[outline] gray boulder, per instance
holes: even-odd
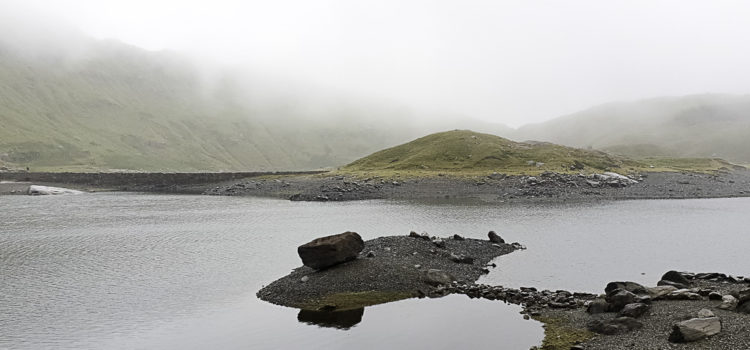
[[[452,275],[442,270],[436,269],[429,269],[426,273],[424,281],[428,284],[435,286],[442,285],[447,285],[452,283],[456,279]]]
[[[618,289],[625,290],[635,294],[647,294],[648,292],[646,287],[637,283],[633,282],[623,282],[618,281],[618,282],[609,282],[605,288],[605,293],[608,295]]]
[[[494,231],[489,231],[488,233],[488,237],[491,242],[494,243],[499,244],[503,244],[506,242]]]
[[[647,291],[653,300],[657,300],[662,298],[668,294],[677,290],[679,289],[673,286],[658,286],[656,287],[648,288]]]
[[[657,282],[657,286],[672,286],[678,289],[685,289],[689,288],[689,285],[671,281],[667,280],[659,280],[661,281]]]
[[[610,305],[606,300],[600,299],[595,299],[595,300],[588,302],[586,311],[590,314],[599,314],[604,313],[609,311],[611,306]]]
[[[663,281],[668,281],[688,286],[690,285],[690,281],[686,278],[679,272],[672,270],[664,274],[661,279]]]
[[[670,300],[701,300],[704,298],[699,294],[693,290],[687,289],[679,289],[668,294],[663,298]]]
[[[736,308],[736,311],[742,313],[746,314],[750,314],[750,301],[739,304]]]
[[[706,318],[696,318],[680,322],[673,326],[673,330],[669,337],[669,342],[679,343],[690,342],[698,340],[717,334],[721,331],[721,320],[717,317],[710,317]]]
[[[641,303],[631,303],[633,304],[628,304],[624,306],[619,315],[621,316],[628,317],[637,318],[641,316],[646,313],[649,309],[648,305]]]
[[[318,270],[324,269],[341,263],[355,259],[364,247],[364,242],[359,234],[355,232],[345,232],[341,234],[318,238],[308,243],[298,247],[298,253],[304,265],[312,268]]]
[[[611,305],[611,311],[619,311],[623,309],[625,305],[634,303],[638,297],[636,295],[628,291],[624,290],[618,290],[609,295],[606,297],[606,301]]]
[[[731,295],[726,295],[722,297],[722,301],[720,305],[717,308],[724,310],[733,310],[737,307],[739,303],[738,299]]]

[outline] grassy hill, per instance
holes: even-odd
[[[515,139],[529,139],[542,140],[575,147],[591,147],[636,158],[657,156],[664,157],[721,158],[737,163],[750,164],[750,95],[693,95],[681,97],[659,98],[631,102],[611,103],[539,124],[524,126],[511,135]]]
[[[255,100],[232,79],[219,79],[209,90],[195,67],[172,54],[146,51],[116,42],[97,41],[80,38],[76,47],[85,47],[85,54],[72,58],[52,49],[39,53],[29,54],[0,43],[0,162],[8,166],[36,170],[65,170],[92,171],[117,169],[159,171],[278,170],[310,169],[340,165],[384,147],[407,140],[418,134],[407,122],[394,122],[402,115],[386,109],[359,108],[344,104],[327,106],[311,112],[308,105],[279,96],[274,102],[262,103]],[[392,119],[378,118],[388,114]]]
[[[540,142],[515,142],[498,136],[465,130],[457,130],[432,134],[401,145],[380,151],[351,163],[340,170],[347,172],[400,172],[416,174],[443,173],[460,173],[464,174],[483,173],[494,171],[505,173],[524,173],[531,174],[549,170],[559,172],[587,170],[594,171],[644,167],[645,165],[626,158],[610,155],[599,151],[578,149]]]

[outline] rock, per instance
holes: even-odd
[[[309,277],[308,276],[304,276],[299,280],[304,283],[305,282],[309,281]]]
[[[488,235],[489,239],[492,243],[499,244],[503,244],[506,242],[494,231],[489,231]]]
[[[668,294],[664,296],[665,299],[672,300],[703,300],[702,296],[700,294],[696,293],[689,289],[679,289]]]
[[[446,244],[444,240],[440,238],[434,238],[433,240],[432,238],[432,243],[439,248],[445,248],[446,246]]]
[[[412,231],[409,233],[409,237],[416,238],[422,238],[417,232],[413,231]]]
[[[633,304],[628,304],[624,306],[619,315],[627,317],[637,318],[641,316],[646,313],[649,309],[648,305],[641,303],[631,303]]]
[[[82,194],[83,192],[81,191],[64,188],[34,185],[30,185],[28,189],[28,195],[55,195],[76,194]]]
[[[657,300],[662,298],[668,294],[677,290],[679,289],[673,286],[656,286],[658,287],[647,288],[647,291],[653,300]]]
[[[454,234],[453,237],[454,240],[459,241],[464,241],[465,239],[465,238],[457,234]]]
[[[607,296],[606,299],[611,305],[611,311],[618,311],[622,310],[625,305],[634,303],[636,299],[636,295],[628,291],[624,290],[618,290]]]
[[[635,294],[648,294],[646,287],[634,282],[609,282],[605,288],[605,293],[608,295],[614,291],[618,289],[625,290]]]
[[[720,293],[714,292],[710,292],[708,296],[709,300],[722,300],[722,296],[723,297]]]
[[[369,251],[366,255],[367,258],[374,258],[376,256],[374,252],[375,251]]]
[[[680,322],[673,326],[673,330],[669,337],[669,341],[677,343],[690,342],[694,341],[717,334],[721,331],[721,323],[719,317],[711,317],[707,318],[696,318]]]
[[[604,320],[600,319],[593,320],[588,323],[587,327],[590,331],[601,334],[610,335],[626,333],[633,330],[642,328],[643,324],[630,317],[619,317],[617,318]]]
[[[455,279],[452,275],[444,271],[437,269],[429,269],[426,273],[425,278],[425,282],[429,284],[434,286],[443,285],[448,285],[452,283]]]
[[[460,256],[453,253],[450,254],[450,259],[455,262],[458,263],[469,264],[473,264],[475,259],[471,257],[464,256]]]
[[[697,314],[698,318],[706,318],[715,317],[715,314],[711,311],[707,309],[704,308],[704,309],[699,310]]]
[[[671,286],[676,288],[677,289],[685,289],[689,288],[689,285],[666,280],[659,280],[661,281],[657,282],[657,286]]]
[[[666,281],[668,281],[688,286],[690,285],[690,282],[680,273],[676,271],[672,270],[673,271],[669,271],[662,276],[661,280]]]
[[[744,289],[738,292],[737,297],[738,300],[740,304],[750,301],[750,288],[746,289]]]
[[[360,235],[355,232],[348,231],[341,234],[318,238],[308,243],[298,247],[298,253],[304,265],[317,270],[323,269],[348,261],[355,259],[359,253],[364,247],[364,243]]]
[[[736,307],[736,311],[742,313],[746,314],[750,314],[750,300],[749,302],[745,302],[740,304]]]
[[[726,295],[722,297],[722,302],[717,308],[724,310],[733,310],[737,307],[739,303],[738,299],[731,295]]]
[[[611,306],[610,305],[606,300],[602,299],[595,299],[595,300],[588,302],[586,311],[590,314],[599,314],[604,313],[609,311]]]

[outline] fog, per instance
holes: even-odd
[[[408,109],[422,116],[460,115],[515,126],[546,120],[610,101],[702,93],[747,93],[750,89],[750,48],[745,41],[750,29],[750,3],[742,1],[501,1],[292,1],[205,1],[1,0],[2,12],[16,20],[3,22],[4,31],[14,23],[32,23],[40,37],[52,37],[51,43],[66,44],[64,37],[57,29],[61,22],[96,39],[113,39],[153,51],[167,50],[213,66],[241,70],[280,90],[288,89],[313,101],[324,91],[331,96],[353,96]],[[28,48],[27,40],[16,40],[15,45]]]

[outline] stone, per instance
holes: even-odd
[[[587,324],[587,328],[591,331],[596,333],[608,335],[622,334],[633,330],[642,328],[643,324],[631,317],[618,317],[613,319],[596,319],[591,321]]]
[[[619,315],[627,317],[637,318],[641,316],[646,313],[649,309],[648,305],[641,303],[631,303],[633,304],[628,304],[624,306]]]
[[[605,298],[611,305],[611,311],[618,311],[622,310],[625,305],[634,303],[636,299],[636,295],[628,291],[624,290],[618,290]]]
[[[658,287],[647,288],[647,291],[653,300],[657,300],[662,298],[668,294],[677,290],[679,289],[673,286],[656,286]]]
[[[409,237],[416,238],[422,238],[418,233],[414,231],[410,231],[409,236]]]
[[[670,300],[701,300],[704,298],[700,294],[696,293],[689,289],[679,289],[668,294],[663,298]]]
[[[308,276],[304,276],[299,280],[304,283],[305,282],[309,281],[309,277]]]
[[[318,270],[324,269],[344,262],[356,259],[359,253],[364,247],[364,242],[359,234],[349,231],[341,234],[328,236],[319,238],[298,247],[298,253],[304,265],[312,268]]]
[[[497,244],[503,244],[506,242],[494,231],[489,231],[488,233],[488,237],[491,242]]]
[[[720,293],[714,292],[710,292],[708,296],[709,300],[722,300],[722,296],[723,297]]]
[[[28,195],[56,195],[77,194],[81,194],[84,192],[65,188],[45,186],[35,185],[31,185],[28,189]]]
[[[669,341],[676,343],[692,342],[710,336],[717,334],[721,331],[721,320],[717,317],[711,317],[707,318],[696,318],[680,322],[673,326],[673,330],[669,337]]]
[[[717,308],[724,310],[733,310],[737,307],[739,303],[738,299],[731,295],[726,295],[722,297],[722,302]]]
[[[376,256],[374,252],[375,251],[369,251],[366,255],[367,258],[374,258]]]
[[[465,238],[457,234],[454,234],[453,237],[454,240],[459,241],[464,241],[465,239]]]
[[[635,294],[647,294],[648,292],[644,286],[634,282],[621,282],[609,282],[605,288],[605,293],[608,295],[614,291],[618,289],[625,290]]]
[[[750,288],[746,289],[744,289],[738,292],[736,297],[739,301],[740,304],[750,301]]]
[[[662,276],[661,280],[666,281],[668,281],[688,286],[690,285],[690,282],[679,272],[672,270],[666,273]]]
[[[461,255],[457,255],[453,253],[450,253],[450,258],[453,262],[465,264],[473,264],[475,259],[474,258]]]
[[[666,280],[659,280],[661,281],[657,282],[657,286],[672,286],[676,288],[677,289],[685,289],[689,288],[689,285]]]
[[[437,247],[440,248],[445,248],[446,246],[446,244],[444,240],[440,238],[436,238],[432,239],[432,243]]]
[[[435,286],[442,285],[448,285],[452,283],[456,279],[452,275],[442,270],[436,269],[429,269],[426,273],[424,281],[428,284]]]
[[[750,301],[739,304],[736,308],[736,311],[742,313],[746,314],[750,314]]]
[[[711,311],[707,309],[704,308],[704,309],[699,310],[697,314],[698,318],[704,318],[715,317],[715,314]]]
[[[587,310],[586,308],[587,313],[592,314],[599,314],[604,313],[609,311],[610,307],[610,305],[606,300],[602,299],[596,299],[587,303]]]

